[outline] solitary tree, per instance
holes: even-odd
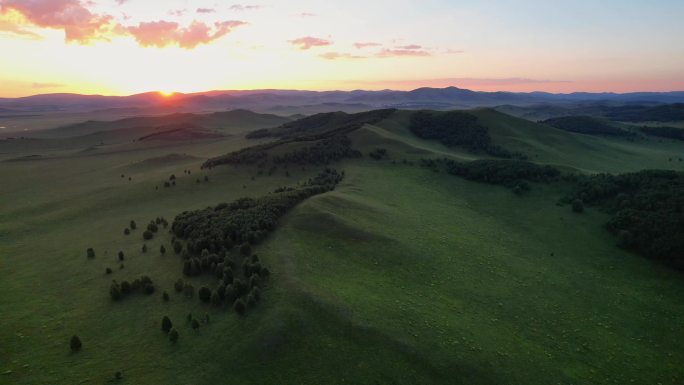
[[[121,261],[125,260],[124,259],[124,255],[123,251],[119,251],[118,254],[118,259]]]
[[[198,331],[198,330],[200,326],[199,321],[198,323],[197,319],[193,319],[191,323],[191,326],[193,330]]]
[[[168,316],[164,316],[162,319],[161,326],[161,330],[165,333],[169,333],[172,328],[172,323]]]
[[[245,242],[240,247],[240,252],[245,256],[249,256],[251,253],[251,247],[249,243]]]
[[[572,203],[572,208],[573,212],[577,213],[581,213],[584,211],[584,207],[583,202],[579,199],[575,199]]]
[[[137,227],[136,221],[132,220],[130,222],[130,229],[135,230]]]
[[[82,343],[79,337],[75,335],[71,337],[70,343],[70,347],[72,351],[72,352],[76,352],[80,350],[82,346]]]
[[[164,246],[165,245],[161,245],[160,247],[160,251],[161,255],[165,255],[166,250]]]
[[[244,314],[246,310],[246,306],[244,301],[240,298],[235,301],[233,306],[235,310],[238,314],[242,315]]]
[[[211,303],[215,306],[219,306],[221,303],[221,298],[217,290],[213,290],[211,294]]]
[[[130,231],[129,228],[125,228],[124,231],[124,235],[130,235]]]
[[[143,244],[142,248],[142,252],[145,253],[146,253],[148,249],[146,244]]]
[[[203,286],[199,289],[198,294],[200,299],[204,302],[210,302],[211,292],[209,288],[205,286]]]
[[[170,298],[168,292],[164,291],[162,297],[165,302],[168,302]]]
[[[93,248],[88,248],[87,251],[87,258],[91,259],[95,258],[95,253]]]
[[[175,328],[171,328],[168,334],[169,338],[169,339],[172,343],[176,343],[179,337],[179,334]]]

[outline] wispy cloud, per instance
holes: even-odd
[[[302,50],[307,50],[313,47],[327,46],[332,45],[331,41],[319,38],[308,36],[288,41],[293,45],[297,47]]]
[[[344,53],[336,52],[332,51],[334,52],[327,52],[318,56],[322,58],[328,60],[349,59],[363,59],[368,58],[365,56],[349,54],[351,53]]]
[[[422,49],[422,46],[414,44],[410,44],[410,45],[397,46],[396,48],[402,50],[418,50]]]
[[[215,13],[216,11],[215,9],[211,8],[197,8],[196,11],[196,13],[201,14],[206,14]]]
[[[371,47],[377,47],[382,46],[382,44],[374,42],[357,42],[353,43],[353,45],[355,48],[360,49]]]
[[[431,56],[430,52],[424,50],[404,49],[383,49],[374,56],[379,58],[400,57],[424,57]]]
[[[260,5],[250,5],[236,4],[229,7],[229,9],[233,11],[248,11],[261,9],[263,7]]]
[[[317,16],[316,14],[309,12],[301,12],[297,14],[297,16],[302,17],[313,17]]]

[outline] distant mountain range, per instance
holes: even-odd
[[[580,93],[558,94],[540,92],[524,93],[502,92],[483,92],[453,87],[441,88],[421,88],[410,91],[383,90],[379,91],[321,91],[277,90],[269,89],[241,91],[214,91],[186,94],[179,93],[169,97],[154,92],[125,96],[112,96],[69,94],[47,94],[16,98],[0,98],[0,116],[57,112],[85,112],[105,110],[123,110],[134,113],[187,112],[215,111],[233,109],[247,109],[260,112],[269,112],[281,114],[311,113],[335,110],[349,111],[353,112],[381,108],[418,109],[422,108],[439,109],[487,107],[504,105],[517,106],[527,106],[544,103],[554,103],[601,102],[623,104],[637,103],[648,104],[684,103],[684,91],[672,92],[645,92],[618,94],[614,93]]]

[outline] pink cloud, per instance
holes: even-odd
[[[357,42],[353,44],[354,47],[358,49],[361,49],[369,47],[378,47],[382,45],[380,43],[372,42]]]
[[[395,47],[398,49],[403,50],[420,50],[422,47],[423,46],[412,44],[411,45],[407,45]]]
[[[405,49],[383,49],[382,51],[378,52],[375,56],[379,58],[398,57],[426,57],[432,55],[428,52],[423,50]]]
[[[302,50],[307,50],[313,47],[328,46],[332,44],[332,42],[327,40],[322,39],[309,36],[288,41],[293,45],[298,46]]]
[[[127,32],[131,34],[141,46],[164,47],[169,45],[176,44],[182,48],[191,49],[201,44],[206,44],[222,37],[229,33],[236,27],[247,24],[241,21],[227,21],[215,23],[213,28],[202,22],[195,21],[189,26],[185,28],[181,28],[178,23],[166,21],[157,21],[155,22],[142,22],[137,26],[128,27]]]
[[[107,31],[115,27],[112,16],[108,15],[99,15],[91,13],[80,0],[53,0],[47,1],[3,0],[0,4],[0,13],[5,13],[11,10],[18,12],[30,23],[43,28],[63,29],[65,33],[65,40],[84,43],[94,39],[102,38]]]
[[[197,8],[196,11],[196,13],[203,14],[215,13],[216,11],[215,9],[211,8]]]
[[[328,60],[347,59],[362,59],[366,58],[365,56],[353,55],[348,53],[332,52],[328,52],[323,54],[319,55],[320,57]]]

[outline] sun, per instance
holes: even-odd
[[[176,93],[173,91],[159,91],[159,94],[163,97],[167,98],[171,97]]]

